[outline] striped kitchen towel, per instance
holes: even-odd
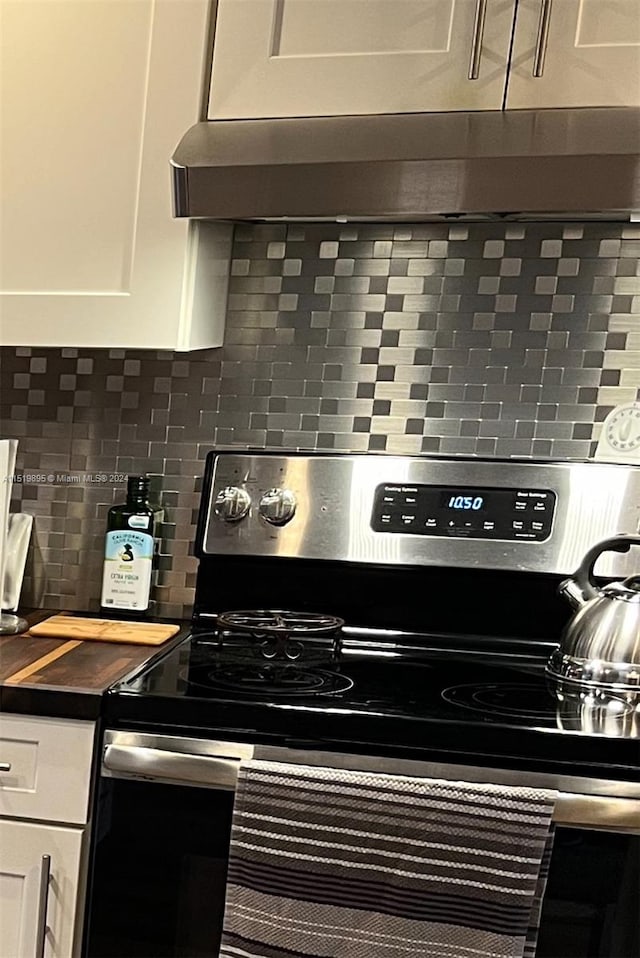
[[[534,956],[543,856],[548,858],[554,793],[531,789],[405,777],[255,761],[241,767],[234,808],[221,958],[494,958]]]

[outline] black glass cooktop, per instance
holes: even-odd
[[[269,661],[258,655],[246,659],[220,652],[214,643],[191,637],[108,694],[107,719],[112,726],[259,741],[332,748],[357,747],[362,751],[411,755],[488,765],[500,757],[500,764],[612,777],[637,778],[640,753],[640,703],[625,695],[604,696],[556,686],[543,671],[549,650],[524,647],[509,653],[471,646],[447,645],[446,637],[440,637],[436,648],[394,648],[390,642],[377,647],[347,643],[339,655],[292,662]]]

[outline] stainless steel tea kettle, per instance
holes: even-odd
[[[632,545],[640,545],[640,535],[619,535],[600,542],[588,551],[575,574],[560,584],[559,591],[578,610],[563,632],[560,645],[550,658],[547,668],[548,673],[556,678],[586,686],[618,690],[629,689],[640,691],[640,574],[630,576],[623,581],[611,583],[599,589],[593,578],[594,565],[601,554],[607,551],[627,552]]]

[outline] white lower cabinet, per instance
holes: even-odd
[[[3,713],[0,717],[0,883],[0,958],[77,958],[80,952],[90,827],[90,803],[95,724],[89,721]]]
[[[83,875],[84,849],[87,830],[26,822],[0,820],[0,955],[4,958],[68,958],[78,953],[82,910],[78,907]]]

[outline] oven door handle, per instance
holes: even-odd
[[[640,835],[640,799],[602,795],[587,795],[574,793],[558,792],[552,819],[557,826],[601,830]]]
[[[256,758],[313,765],[318,762],[312,753],[301,752],[294,756],[290,752],[240,743],[216,743],[208,754],[139,745],[108,743],[104,748],[102,770],[103,776],[213,788],[230,791],[235,791],[241,762]],[[640,799],[602,794],[587,794],[558,790],[553,816],[554,823],[559,826],[605,830],[640,834]],[[358,767],[359,761],[352,756],[333,755],[337,767]],[[425,772],[442,779],[442,767],[431,770],[425,767]],[[401,774],[401,769],[391,764],[382,771]],[[413,768],[408,773],[415,774],[417,769]]]
[[[241,760],[252,758],[253,747],[244,745],[238,748],[238,754],[231,756],[217,756],[170,751],[162,749],[138,746],[108,744],[104,749],[102,767],[102,774],[108,777],[126,778],[148,781],[157,781],[234,791],[236,787],[238,772]]]

